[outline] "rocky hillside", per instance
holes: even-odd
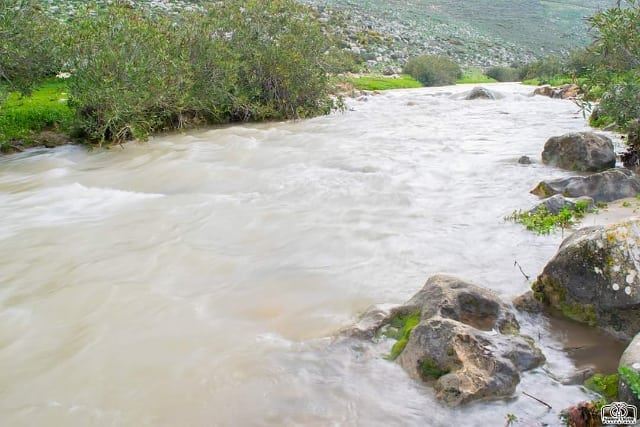
[[[407,57],[422,53],[435,53],[449,55],[465,66],[484,66],[526,61],[554,52],[561,52],[586,43],[590,39],[584,17],[592,15],[597,10],[613,4],[615,0],[300,0],[318,9],[322,19],[333,23],[344,35],[351,50],[362,55],[369,67],[382,69],[397,66]]]
[[[590,39],[584,17],[591,15],[597,10],[613,4],[616,0],[300,0],[316,9],[321,19],[326,22],[331,31],[338,33],[345,42],[344,48],[360,56],[368,69],[396,71],[409,57],[424,53],[443,54],[453,58],[462,65],[486,67],[492,65],[525,62],[552,52],[561,52],[586,43]],[[196,7],[200,0],[130,0],[133,4],[166,10],[180,10]],[[42,0],[55,13],[69,14],[84,3],[82,0]]]

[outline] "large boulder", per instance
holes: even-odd
[[[548,197],[558,194],[568,197],[576,198],[585,196],[590,197],[596,202],[609,202],[624,198],[636,196],[640,191],[640,179],[627,169],[612,169],[604,172],[594,174],[587,176],[577,176],[546,181],[543,181],[530,192],[540,197]]]
[[[533,286],[534,296],[540,301],[562,312],[565,316],[600,328],[621,339],[630,340],[640,331],[640,255],[640,218],[635,218],[608,226],[590,227],[578,231],[564,241],[556,255],[546,266]]]
[[[609,169],[615,167],[616,161],[616,156],[613,143],[608,137],[590,132],[582,132],[578,133],[571,133],[560,136],[550,138],[546,143],[542,155],[542,161],[546,164],[570,170],[585,172],[597,172]]]
[[[466,95],[465,100],[478,100],[476,99],[494,100],[498,97],[491,91],[483,87],[475,87]]]
[[[369,337],[376,334],[385,334],[396,322],[398,318],[415,318],[415,324],[405,341],[396,360],[412,378],[434,386],[438,397],[448,404],[454,406],[477,400],[511,397],[520,379],[520,372],[537,367],[544,362],[544,357],[531,339],[519,334],[519,325],[513,312],[493,292],[450,276],[438,275],[429,279],[421,291],[405,304],[391,310],[375,309],[366,314],[351,335],[357,337]],[[377,326],[372,326],[374,321],[379,321]],[[381,320],[385,312],[390,314]]]
[[[618,390],[618,400],[624,402],[640,407],[640,400],[630,387],[629,380],[630,380],[629,375],[640,376],[640,335],[636,335],[623,354],[619,363],[619,367],[622,373],[619,377]]]

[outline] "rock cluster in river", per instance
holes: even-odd
[[[422,289],[405,304],[388,311],[377,309],[370,310],[348,334],[353,337],[370,338],[384,332],[397,318],[416,316],[417,324],[411,331],[397,361],[411,377],[433,386],[439,398],[448,404],[454,406],[477,400],[510,397],[520,380],[520,372],[535,368],[544,362],[545,358],[530,338],[520,335],[520,328],[513,311],[492,292],[451,276],[438,275],[430,278]]]
[[[545,96],[558,99],[573,99],[577,98],[580,93],[580,87],[575,84],[568,84],[558,87],[553,87],[550,85],[545,85],[537,87],[534,91],[533,95]]]

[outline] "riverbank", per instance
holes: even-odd
[[[0,108],[0,153],[9,154],[22,151],[34,147],[43,147],[50,148],[74,142],[71,132],[77,112],[68,102],[69,94],[69,81],[61,79],[50,79],[37,86],[31,94],[25,96],[13,92]],[[421,88],[422,84],[410,76],[406,75],[387,76],[371,74],[353,74],[333,78],[334,92],[344,94],[354,90],[363,91],[380,91],[398,89]],[[457,84],[496,83],[478,70],[468,70]],[[77,137],[75,142],[84,143],[82,137]]]

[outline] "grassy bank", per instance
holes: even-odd
[[[0,151],[8,152],[23,148],[27,148],[35,144],[39,144],[38,137],[40,132],[47,131],[66,133],[70,131],[74,118],[75,112],[68,104],[68,87],[65,82],[57,80],[49,80],[40,85],[29,95],[23,95],[18,92],[12,92],[0,106]]]
[[[403,74],[403,75],[392,77],[376,75],[368,75],[352,78],[348,78],[347,81],[353,85],[355,89],[362,90],[367,90],[371,91],[376,90],[404,89],[409,88],[417,88],[422,87],[422,84],[410,76]]]

